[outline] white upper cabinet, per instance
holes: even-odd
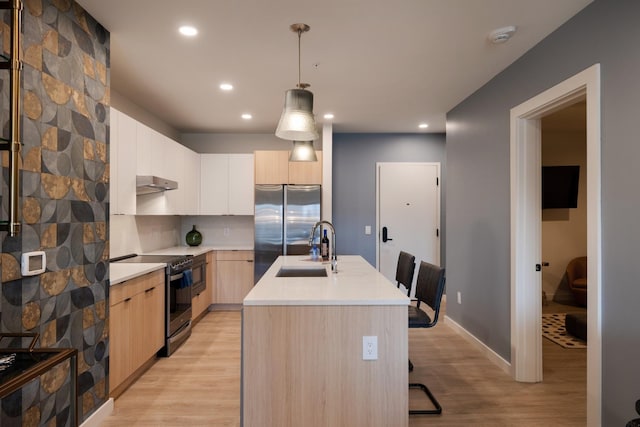
[[[200,169],[201,165],[200,158],[200,154],[193,151],[185,147],[183,179],[184,183],[183,192],[185,194],[184,207],[184,214],[189,215],[199,215],[200,188]]]
[[[236,215],[254,215],[254,158],[253,154],[229,154],[229,213]]]
[[[131,118],[111,107],[110,112],[110,214],[125,214],[132,215],[136,214],[136,169],[137,151],[136,122]]]
[[[146,215],[254,215],[254,154],[199,154],[111,107],[110,138],[110,210],[111,214]],[[151,175],[178,182],[178,189],[136,196],[136,175]]]
[[[140,123],[136,123],[137,147],[137,175],[152,175],[152,160],[151,156],[152,148],[152,143],[151,139],[152,133],[152,129]]]
[[[200,215],[254,215],[254,170],[252,154],[201,154],[200,185]]]
[[[137,196],[137,214],[144,215],[193,215],[198,213],[199,154],[141,123],[136,122],[136,133],[138,138],[137,175],[152,175],[178,182],[178,189]]]
[[[228,180],[228,154],[201,154],[200,185],[200,214],[207,215],[223,215],[228,213],[228,195],[229,191]]]

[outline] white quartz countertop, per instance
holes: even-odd
[[[146,255],[190,255],[197,256],[211,251],[228,250],[254,250],[253,246],[247,245],[210,245],[208,246],[176,246],[157,250],[150,252],[145,252]]]
[[[157,270],[162,269],[167,265],[163,263],[109,263],[110,285],[115,285],[125,281],[151,272]]]
[[[338,273],[332,274],[330,264],[313,261],[307,256],[280,256],[248,294],[242,303],[246,306],[275,305],[408,305],[410,300],[405,294],[361,257],[353,255],[338,256]],[[323,267],[327,269],[327,277],[275,277],[282,266],[297,268],[314,268]]]
[[[110,285],[114,285],[165,267],[165,263],[123,263],[113,262],[109,264],[110,266]],[[177,246],[143,253],[146,255],[189,255],[196,256],[204,254],[211,251],[228,250],[254,250],[253,246],[245,245],[215,245],[213,246],[198,246],[194,247],[188,246]]]

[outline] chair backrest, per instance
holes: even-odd
[[[434,312],[434,316],[430,326],[432,326],[437,322],[440,309],[441,301],[444,292],[445,284],[445,269],[427,262],[423,261],[420,264],[416,285],[416,292],[415,296],[417,300],[417,308],[423,302],[429,306]]]
[[[572,259],[567,266],[566,271],[569,284],[570,283],[577,279],[587,277],[587,257],[583,256]]]
[[[399,288],[401,283],[407,290],[407,296],[411,295],[410,294],[414,275],[415,267],[415,257],[409,253],[401,251],[399,255],[398,260],[396,274],[397,287]]]

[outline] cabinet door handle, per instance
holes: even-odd
[[[145,293],[147,293],[153,291],[155,288],[155,286],[150,288],[146,290],[145,289]]]
[[[128,302],[133,298],[130,297],[125,299],[124,298],[124,302]]]
[[[252,263],[255,261],[251,260],[246,260],[246,262]]]

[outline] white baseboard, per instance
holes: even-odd
[[[503,371],[510,376],[513,377],[511,370],[511,364],[478,339],[449,317],[445,315],[445,323],[451,327],[456,332],[464,338],[465,340],[478,349],[490,360]]]
[[[105,419],[111,415],[114,409],[114,398],[110,398],[102,405],[88,418],[79,426],[82,427],[99,427]]]

